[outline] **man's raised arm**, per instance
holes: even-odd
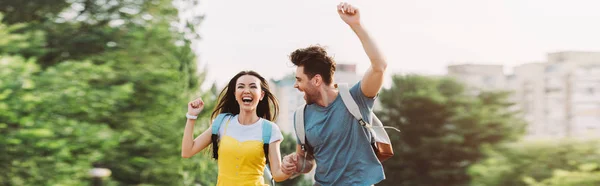
[[[386,61],[373,40],[365,29],[361,24],[360,19],[360,14],[359,9],[347,3],[340,3],[337,8],[338,13],[343,21],[348,24],[351,28],[356,34],[361,42],[366,53],[369,58],[371,63],[370,67],[365,74],[361,82],[361,89],[364,95],[371,98],[376,96],[383,85],[384,75],[387,65]]]

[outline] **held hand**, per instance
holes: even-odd
[[[188,103],[188,114],[195,116],[197,116],[201,112],[204,107],[204,103],[202,99],[200,98],[197,99]]]
[[[337,11],[343,21],[350,26],[355,26],[360,25],[360,14],[358,8],[351,5],[345,2],[341,2],[337,7]]]
[[[295,152],[294,154],[290,154],[284,157],[283,160],[282,164],[282,168],[281,168],[283,173],[289,175],[296,173],[297,165],[296,167],[297,162],[292,158],[296,156]]]
[[[301,172],[302,166],[300,163],[299,158],[299,156],[296,152],[293,157],[292,155],[292,161],[290,162],[294,162],[292,163],[296,166],[295,168],[295,172]]]

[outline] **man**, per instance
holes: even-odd
[[[305,160],[304,152],[297,144],[297,152],[284,157],[283,168],[284,173],[289,174],[310,172],[315,164],[317,165],[315,176],[316,185],[373,185],[385,179],[383,168],[370,145],[370,140],[368,131],[358,123],[345,106],[340,95],[333,82],[333,77],[335,70],[335,62],[324,49],[318,46],[312,46],[293,51],[290,58],[296,67],[296,82],[294,87],[304,93],[304,98],[307,104],[304,113],[306,139],[309,149]],[[348,3],[340,3],[337,8],[338,13],[343,21],[349,25],[359,38],[372,64],[360,82],[350,88],[350,93],[360,108],[364,120],[369,121],[375,98],[381,89],[387,64],[371,38],[361,24],[359,10]],[[305,169],[300,170],[304,163]]]

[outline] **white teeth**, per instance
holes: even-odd
[[[243,97],[242,100],[245,101],[252,101],[252,98],[248,97]]]

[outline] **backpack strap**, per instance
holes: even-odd
[[[266,160],[266,164],[264,172],[265,175],[267,180],[269,180],[271,185],[275,185],[275,183],[272,174],[270,170],[269,151],[269,147],[272,131],[273,123],[265,119],[263,119],[262,130],[263,148]]]
[[[306,160],[308,152],[307,149],[305,132],[304,113],[306,106],[305,104],[301,104],[303,105],[301,106],[297,109],[296,110],[294,118],[294,127],[296,135],[300,142],[300,147],[304,154],[304,160]],[[301,161],[303,162],[300,170],[304,170],[306,165],[306,161]]]
[[[373,130],[372,125],[364,120],[361,113],[359,108],[352,96],[351,97],[350,90],[348,84],[344,83],[339,83],[341,84],[337,84],[338,89],[341,96],[344,104],[349,112],[353,115],[356,120],[358,120],[359,124],[363,126],[364,127],[366,127],[370,134],[371,144],[375,143],[375,133]]]
[[[213,157],[214,159],[218,159],[218,149],[219,135],[218,133],[221,125],[225,119],[226,118],[230,119],[231,115],[230,113],[222,113],[218,115],[217,116],[213,122],[211,127],[212,131],[211,139],[212,143],[213,153]]]
[[[269,146],[272,130],[272,124],[270,121],[263,119],[262,130],[263,147],[266,159],[266,164],[269,164]]]
[[[304,103],[303,105],[296,109],[295,115],[294,118],[294,127],[296,135],[300,142],[300,144],[302,151],[306,152],[306,142],[304,124],[304,111],[306,106]]]
[[[349,89],[348,84],[344,83],[339,83],[341,84],[337,84],[338,89],[343,101],[343,102],[348,110],[359,122],[362,126],[366,126],[368,127],[371,125],[365,121],[364,120],[362,115],[358,106],[352,97]]]

